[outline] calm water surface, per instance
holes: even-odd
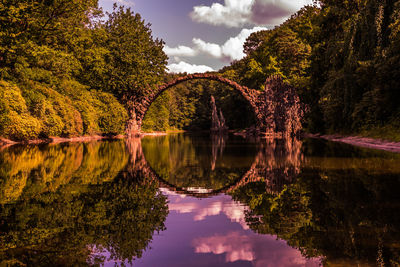
[[[83,266],[88,265],[179,266],[400,266],[400,154],[377,151],[317,140],[247,140],[232,136],[199,136],[179,134],[160,137],[148,137],[126,141],[102,142],[31,146],[16,146],[0,149],[0,266]]]

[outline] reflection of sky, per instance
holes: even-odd
[[[245,212],[248,208],[242,205],[233,201],[229,198],[224,198],[218,197],[202,199],[201,201],[191,198],[182,198],[170,195],[169,200],[170,198],[169,208],[170,212],[175,212],[179,214],[189,213],[189,214],[193,215],[193,221],[201,221],[205,220],[210,216],[225,215],[231,222],[235,222],[240,224],[243,229],[249,229],[245,221]]]
[[[319,266],[319,260],[309,260],[303,257],[299,251],[289,246],[282,240],[277,240],[275,236],[255,234],[245,223],[245,213],[248,208],[232,200],[231,196],[223,195],[205,199],[198,199],[191,197],[178,195],[163,188],[162,190],[169,198],[169,214],[165,223],[167,230],[154,235],[149,249],[143,253],[143,257],[134,261],[133,266],[258,266]],[[106,263],[110,267],[113,263]]]
[[[254,267],[265,266],[319,266],[318,260],[309,260],[303,257],[299,251],[287,246],[286,242],[281,240],[276,240],[276,236],[260,235],[256,235],[245,232],[243,233],[235,231],[220,235],[219,234],[207,237],[196,238],[193,242],[196,253],[202,253],[225,254],[225,262],[247,261],[252,262]]]

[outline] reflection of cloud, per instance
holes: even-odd
[[[254,256],[252,247],[247,236],[241,235],[237,232],[232,232],[225,236],[215,236],[204,238],[198,238],[193,241],[193,245],[195,246],[195,253],[208,253],[221,254],[226,253],[226,262],[234,262],[239,260],[250,261],[254,261]]]
[[[183,194],[179,194],[170,190],[166,188],[159,188],[159,192],[160,191],[165,194],[168,195],[173,196],[177,196],[181,198],[185,198],[187,196]]]
[[[249,228],[245,220],[245,213],[248,209],[247,207],[236,202],[231,199],[225,198],[220,198],[204,199],[200,200],[192,198],[188,198],[183,201],[172,201],[169,204],[169,210],[174,211],[178,213],[194,213],[193,221],[201,221],[206,219],[206,217],[219,215],[224,214],[232,222],[236,222],[240,224],[244,230]]]
[[[195,253],[201,253],[226,254],[225,258],[226,262],[243,261],[252,261],[254,266],[272,266],[310,266],[308,267],[320,266],[320,259],[307,259],[302,256],[300,251],[294,248],[289,247],[284,241],[276,240],[276,236],[268,236],[244,234],[237,232],[231,232],[225,235],[216,235],[209,237],[196,238],[192,243],[195,248]]]
[[[184,189],[187,191],[193,193],[197,193],[202,194],[209,193],[213,191],[212,189],[208,189],[200,187],[188,187]]]

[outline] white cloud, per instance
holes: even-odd
[[[185,72],[190,73],[201,73],[215,70],[210,67],[205,65],[196,65],[187,63],[183,61],[178,62],[180,63],[175,64],[171,64],[167,66],[169,74],[170,73],[181,73]]]
[[[192,43],[193,41],[194,47],[183,46],[179,46],[175,48],[171,48],[167,46],[164,48],[164,52],[169,56],[171,56],[174,58],[175,62],[179,62],[180,60],[179,56],[188,57],[192,57],[196,56],[200,54],[205,54],[218,59],[225,61],[238,60],[242,59],[245,55],[243,52],[243,46],[247,38],[251,33],[263,30],[268,30],[264,27],[255,27],[252,29],[243,29],[237,36],[229,38],[223,45],[213,43],[205,42],[204,40],[197,38],[193,38]]]
[[[198,53],[195,50],[187,46],[179,46],[175,48],[172,48],[168,46],[165,46],[163,50],[169,56],[187,56],[191,57],[196,55]]]
[[[198,38],[195,38],[192,40],[195,45],[195,49],[199,51],[210,55],[216,58],[221,58],[223,54],[222,55],[222,50],[220,46],[220,45],[213,43],[208,43]]]
[[[299,0],[295,1],[291,0],[225,0],[223,5],[218,3],[214,3],[210,6],[195,6],[190,14],[191,18],[195,21],[215,25],[223,25],[229,27],[239,27],[245,25],[268,25],[270,26],[280,24],[292,14],[307,4],[312,4],[312,0]]]
[[[199,22],[215,25],[225,25],[231,27],[238,27],[242,25],[246,24],[251,13],[251,8],[254,3],[254,0],[225,0],[223,5],[217,3],[213,3],[210,7],[206,6],[195,6],[193,10],[190,15],[193,20]]]
[[[251,29],[243,29],[237,36],[229,38],[223,45],[212,43],[206,42],[203,40],[195,37],[192,41],[194,46],[193,47],[183,46],[179,46],[175,48],[171,48],[167,46],[164,49],[168,56],[180,56],[193,57],[202,54],[208,55],[212,57],[226,61],[238,60],[242,59],[245,55],[243,52],[243,46],[247,38],[251,33],[263,30],[268,30],[264,27],[255,27]],[[174,58],[176,62],[180,61]]]

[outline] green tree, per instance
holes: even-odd
[[[102,13],[98,6],[97,0],[83,1],[79,0],[23,1],[6,0],[0,2],[0,78],[6,81],[0,83],[0,91],[7,96],[2,102],[3,109],[8,109],[0,115],[0,136],[16,140],[23,140],[53,136],[78,136],[88,134],[100,134],[105,133],[114,134],[123,132],[125,123],[127,119],[127,113],[123,106],[109,93],[101,93],[106,90],[99,86],[96,91],[91,89],[82,77],[87,77],[91,69],[86,67],[87,61],[93,62],[102,54],[91,53],[95,35],[101,32],[98,20]],[[10,110],[16,100],[26,106],[23,111]],[[15,94],[10,94],[9,90],[19,92]],[[91,60],[82,56],[87,54]],[[98,63],[96,68],[102,68]]]
[[[135,108],[132,101],[133,98],[139,98],[150,93],[154,90],[155,86],[161,83],[165,72],[167,61],[167,57],[163,51],[164,41],[157,39],[153,40],[152,34],[150,28],[150,24],[146,24],[138,13],[135,14],[130,8],[118,7],[115,4],[113,12],[108,14],[108,19],[100,28],[95,36],[100,47],[97,51],[104,56],[104,60],[99,58],[100,64],[103,68],[98,69],[97,61],[91,64],[92,69],[96,72],[101,72],[97,75],[87,76],[92,79],[87,81],[91,87],[108,91],[114,94],[125,104],[129,111],[130,120],[135,120]],[[127,128],[128,133],[134,130]]]
[[[311,62],[310,58],[311,54],[311,38],[315,29],[313,22],[318,13],[318,8],[314,6],[306,6],[281,25],[272,30],[256,32],[250,35],[247,39],[244,45],[245,58],[239,61],[233,62],[230,67],[225,68],[221,70],[222,73],[232,77],[241,84],[257,90],[263,90],[265,81],[270,75],[279,75],[298,88],[302,93],[307,90],[309,83],[309,69]]]
[[[398,1],[384,1],[369,0],[365,1],[348,1],[344,2],[320,1],[321,7],[321,13],[318,19],[319,30],[315,36],[315,43],[313,51],[313,66],[311,74],[312,90],[318,101],[313,101],[313,106],[320,110],[323,115],[323,124],[319,121],[320,130],[333,131],[352,132],[393,123],[397,121],[399,109],[397,74],[396,75],[397,63],[394,59],[397,55],[392,49],[399,42],[393,37],[397,34],[396,26],[398,22]]]

